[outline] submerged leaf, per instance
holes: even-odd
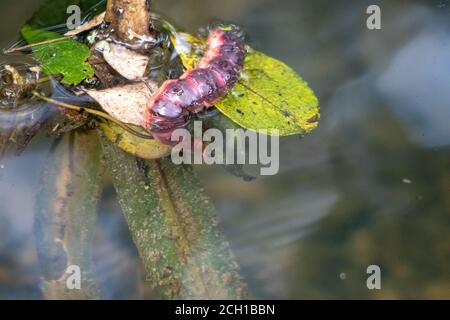
[[[49,75],[61,74],[64,76],[62,83],[73,85],[78,83],[94,75],[93,68],[86,61],[90,55],[90,51],[87,46],[71,39],[67,39],[59,41],[35,46],[33,49],[34,56],[41,66],[45,73]],[[28,43],[33,44],[62,37],[58,34],[53,32],[33,28],[27,25],[22,28],[21,33]]]
[[[316,128],[320,117],[318,100],[309,86],[295,71],[282,62],[249,48],[245,61],[245,65],[238,83],[226,97],[215,105],[225,115],[244,128],[251,129],[256,131],[263,130],[274,133],[273,130],[278,130],[280,135],[285,136],[297,134],[306,134]],[[205,49],[205,42],[191,35],[181,33],[173,36],[175,47],[187,69],[193,69],[200,59],[199,52]]]

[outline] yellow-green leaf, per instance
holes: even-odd
[[[128,132],[111,122],[106,123],[102,121],[99,126],[104,136],[119,147],[119,148],[128,153],[143,159],[151,160],[158,159],[168,156],[171,152],[171,147],[163,144],[156,140],[152,140],[140,138]]]
[[[280,135],[285,136],[297,134],[306,134],[316,128],[320,117],[318,100],[311,88],[295,71],[282,62],[249,48],[245,63],[239,82],[225,98],[215,105],[222,113],[241,126],[255,131],[266,130],[273,133],[276,129]],[[189,34],[179,33],[171,37],[176,49],[186,69],[193,69],[200,59],[201,52],[205,50],[205,42]]]

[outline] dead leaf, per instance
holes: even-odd
[[[97,101],[105,111],[118,120],[125,123],[141,126],[147,102],[157,89],[157,85],[155,83],[148,81],[102,90],[86,90],[87,94]]]
[[[87,22],[81,25],[75,29],[69,31],[64,34],[64,36],[71,37],[83,32],[94,28],[98,26],[103,23],[105,16],[106,12],[104,12],[96,16]]]
[[[135,80],[140,79],[144,76],[147,66],[149,62],[149,57],[138,53],[127,48],[123,46],[112,43],[108,43],[108,45],[103,45],[103,55],[106,62],[120,74],[124,77],[129,80]]]

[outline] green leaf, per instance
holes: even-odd
[[[317,127],[320,116],[318,99],[305,81],[293,70],[284,63],[248,47],[248,53],[245,60],[245,64],[239,82],[225,98],[215,105],[222,113],[241,126],[255,131],[266,130],[270,133],[276,133],[272,130],[278,130],[281,136],[300,134],[307,134]],[[200,59],[200,54],[205,48],[205,41],[188,34],[180,33],[173,35],[172,40],[186,69],[193,69]]]
[[[76,84],[94,75],[94,71],[91,65],[86,62],[90,55],[90,51],[87,46],[71,39],[35,46],[33,49],[33,55],[40,64],[46,74],[51,75],[61,74],[64,76],[62,83],[71,85]],[[26,24],[21,30],[22,35],[29,44],[37,43],[62,37],[58,34],[53,32],[43,30],[35,29]]]

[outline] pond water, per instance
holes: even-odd
[[[308,81],[320,99],[322,118],[318,129],[304,139],[294,137],[281,139],[280,174],[247,182],[228,174],[222,167],[197,167],[203,183],[217,206],[224,232],[230,241],[254,298],[331,299],[450,298],[450,23],[450,2],[443,0],[391,1],[221,0],[154,0],[155,9],[184,30],[193,32],[217,19],[236,22],[247,31],[252,46],[289,64]],[[51,143],[47,138],[39,138],[19,157],[10,155],[0,160],[0,298],[41,298],[38,286],[39,278],[33,235],[33,208],[41,170]],[[154,297],[149,289],[140,285],[141,275],[137,258],[114,194],[112,186],[108,186],[103,197],[95,250],[97,273],[106,298],[125,298]],[[0,47],[7,47],[17,39],[17,30],[41,3],[36,0],[2,0],[0,14],[1,26]],[[382,30],[368,30],[366,8],[372,4],[379,4],[382,11]],[[381,290],[368,290],[366,282],[369,265],[381,267]]]

